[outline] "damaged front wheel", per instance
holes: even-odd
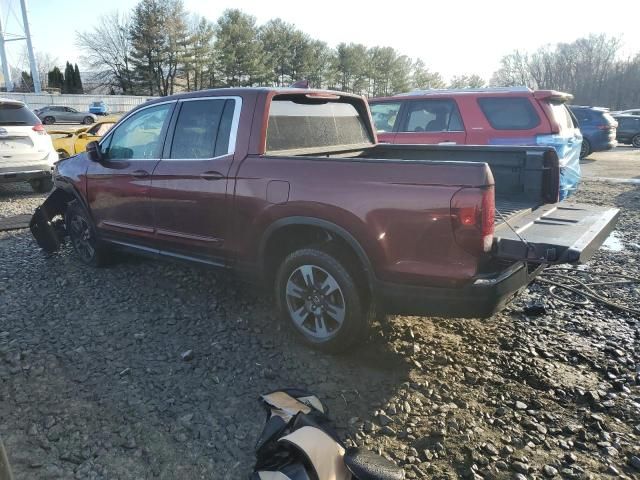
[[[77,201],[72,201],[68,207],[65,216],[66,229],[74,249],[79,259],[84,263],[91,266],[97,267],[105,265],[108,259],[108,253],[105,247],[99,242],[91,219],[82,206],[77,203]]]

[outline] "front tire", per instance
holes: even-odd
[[[67,231],[75,252],[80,261],[84,264],[95,267],[99,267],[108,263],[108,253],[104,245],[98,240],[93,222],[82,206],[76,201],[72,201],[68,206],[65,215],[65,222]]]
[[[364,340],[369,324],[368,320],[370,308],[364,303],[363,294],[354,277],[340,261],[325,251],[313,248],[308,248],[296,251],[287,256],[280,266],[276,276],[275,293],[278,308],[282,316],[293,329],[310,346],[328,352],[338,352],[343,351],[356,342]]]
[[[632,139],[632,146],[636,148],[640,148],[640,134],[635,136]]]
[[[86,125],[90,125],[90,124],[94,123],[94,119],[92,117],[88,116],[87,116],[83,119],[82,123]]]
[[[583,138],[583,139],[580,152],[580,159],[586,158],[588,156],[592,153],[590,144],[588,140]]]
[[[37,193],[46,193],[50,192],[53,188],[53,180],[50,178],[39,178],[41,179],[36,179],[29,182],[33,191]]]

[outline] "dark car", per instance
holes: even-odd
[[[583,139],[580,155],[580,158],[585,158],[594,152],[610,150],[617,146],[616,133],[617,123],[607,108],[586,106],[570,105],[569,108],[577,119]]]
[[[60,247],[60,238],[66,231],[80,260],[95,267],[108,260],[111,248],[124,249],[160,258],[174,258],[234,271],[273,291],[282,317],[311,345],[337,351],[363,339],[374,313],[400,313],[458,317],[488,317],[501,308],[547,264],[586,261],[616,225],[618,209],[560,202],[559,154],[551,147],[406,145],[378,145],[365,99],[348,93],[300,89],[241,88],[191,92],[147,102],[125,115],[100,141],[87,144],[87,152],[59,161],[54,172],[55,190],[34,215],[30,227],[40,246],[51,252]]]
[[[640,148],[640,116],[634,115],[621,115],[614,117],[618,124],[617,133],[616,137],[618,142],[624,144],[631,144],[633,147]]]

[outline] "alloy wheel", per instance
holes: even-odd
[[[72,219],[70,225],[70,236],[73,245],[77,253],[85,263],[91,262],[95,255],[95,249],[93,245],[92,231],[90,226],[86,219],[79,215],[75,215]]]
[[[637,148],[640,148],[640,135],[636,135],[632,140],[632,145]]]
[[[288,312],[294,324],[302,333],[316,341],[325,341],[335,336],[343,325],[345,319],[346,309],[345,299],[341,288],[333,276],[324,269],[314,265],[301,265],[292,272],[287,281],[285,294]]]

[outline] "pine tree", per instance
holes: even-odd
[[[75,85],[74,78],[74,70],[72,65],[67,61],[65,66],[64,79],[62,87],[62,93],[68,94],[69,93],[73,93]]]
[[[84,92],[81,78],[79,69],[77,64],[75,64],[74,69],[74,93],[83,94]]]
[[[64,75],[57,66],[47,73],[48,80],[48,88],[54,88],[62,90],[64,82]]]

